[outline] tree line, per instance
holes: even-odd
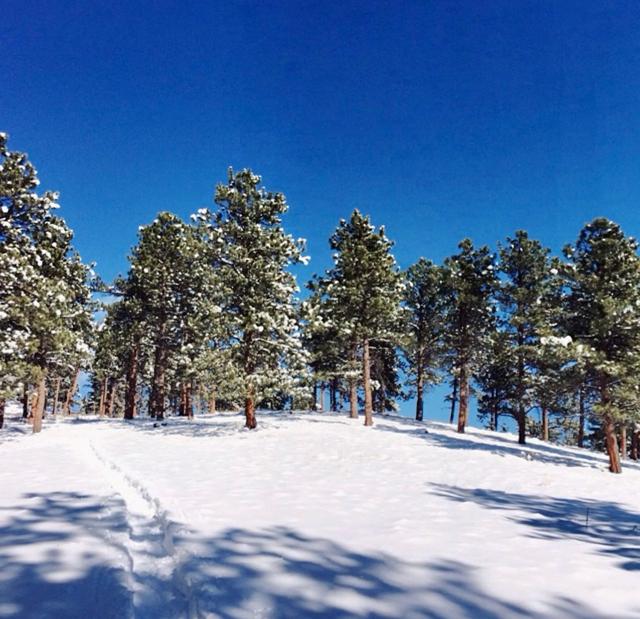
[[[517,427],[520,444],[529,436],[606,449],[613,473],[621,470],[621,456],[639,457],[640,264],[637,242],[609,220],[597,217],[580,231],[577,240],[557,256],[523,231],[517,231],[494,250],[465,238],[441,265],[422,258],[404,271],[396,264],[386,232],[357,210],[339,224],[329,240],[334,264],[307,283],[307,294],[301,295],[290,267],[305,262],[304,241],[287,234],[281,220],[288,207],[284,194],[266,190],[252,170],[229,171],[226,182],[216,185],[213,209],[200,209],[186,222],[166,211],[139,229],[138,242],[129,255],[129,273],[105,285],[72,247],[72,232],[56,214],[57,194],[38,191],[37,172],[24,153],[8,151],[6,134],[0,136],[0,426],[6,400],[19,398],[38,432],[47,401],[52,413],[68,414],[83,370],[89,376],[90,390],[84,404],[86,412],[130,419],[143,412],[161,421],[168,412],[189,417],[197,410],[213,412],[219,407],[244,409],[247,428],[256,428],[256,409],[311,408],[323,411],[327,392],[331,411],[347,408],[353,418],[363,411],[365,425],[373,425],[373,412],[395,411],[400,399],[415,398],[415,419],[423,420],[425,391],[439,383],[448,383],[451,419],[463,433],[470,417],[470,397],[475,395],[478,416],[489,429],[499,431],[510,418]]]

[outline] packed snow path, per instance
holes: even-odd
[[[522,449],[511,435],[472,430],[462,437],[446,425],[417,423],[392,417],[378,417],[372,429],[342,415],[262,414],[258,431],[244,431],[240,415],[222,415],[186,421],[171,418],[165,427],[142,421],[82,419],[46,423],[44,432],[36,437],[20,431],[19,421],[11,418],[0,439],[0,617],[154,617],[228,617],[234,619],[280,617],[583,618],[640,616],[637,586],[640,575],[640,466],[628,463],[622,476],[611,476],[601,455],[534,442]]]

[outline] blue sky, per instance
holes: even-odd
[[[440,262],[464,236],[492,245],[522,227],[556,251],[576,237],[581,224],[600,214],[618,221],[629,234],[640,235],[640,6],[635,2],[546,1],[394,2],[54,2],[4,3],[0,25],[0,130],[10,133],[10,148],[29,151],[45,187],[61,191],[62,213],[76,232],[76,246],[107,280],[126,269],[126,256],[136,237],[137,227],[165,209],[184,216],[211,203],[215,183],[225,179],[227,166],[248,167],[261,174],[266,187],[286,193],[291,209],[285,224],[294,235],[306,237],[311,258],[308,275],[329,265],[327,239],[339,219],[358,207],[387,228],[402,267],[424,255]]]

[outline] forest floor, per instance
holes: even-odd
[[[246,431],[241,415],[221,414],[188,421],[170,417],[164,426],[145,420],[130,421],[89,418],[46,420],[43,433],[33,436],[15,415],[0,434],[0,617],[51,618],[164,617],[299,618],[318,617],[547,618],[640,617],[640,464],[627,462],[622,476],[609,475],[603,455],[531,441],[519,447],[514,436],[471,429],[462,437],[446,424],[418,423],[395,417],[377,415],[373,429],[339,414],[260,414],[258,431]]]

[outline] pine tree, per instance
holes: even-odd
[[[90,271],[81,261],[71,244],[73,234],[61,218],[54,215],[58,196],[52,192],[37,193],[38,181],[36,171],[26,154],[8,151],[6,134],[0,134],[0,271],[3,275],[0,291],[0,399],[15,393],[20,384],[36,383],[38,393],[33,413],[33,430],[38,433],[41,427],[47,388],[47,376],[87,358],[92,306],[89,289]]]
[[[329,242],[334,254],[334,266],[323,278],[327,300],[333,320],[340,323],[348,335],[350,343],[350,357],[352,362],[356,361],[357,347],[361,347],[362,379],[364,395],[365,426],[373,425],[373,405],[371,379],[371,340],[386,345],[397,342],[400,308],[400,300],[403,288],[402,278],[391,251],[393,243],[386,238],[384,228],[375,229],[367,217],[355,210],[348,221],[342,220]],[[355,389],[353,381],[350,386],[352,409]]]
[[[260,186],[261,178],[247,169],[235,173],[229,168],[227,183],[216,186],[215,201],[220,210],[212,216],[205,208],[198,212],[198,218],[208,229],[212,260],[221,294],[221,308],[228,347],[244,389],[246,427],[252,429],[257,426],[255,411],[257,402],[278,392],[295,393],[301,388],[306,358],[301,342],[298,306],[293,295],[298,291],[294,276],[288,270],[290,266],[307,260],[302,256],[305,241],[292,239],[281,226],[281,216],[289,209],[283,193],[271,192]]]
[[[422,421],[424,414],[423,400],[425,387],[439,382],[438,371],[441,363],[445,305],[444,274],[442,268],[421,257],[417,263],[408,268],[405,274],[405,288],[403,296],[404,319],[402,345],[403,352],[407,362],[411,385],[415,388],[416,400],[416,420]]]
[[[536,372],[541,334],[548,330],[550,312],[549,305],[554,294],[553,277],[548,256],[550,251],[543,247],[538,241],[531,239],[525,231],[520,230],[499,249],[499,271],[503,277],[497,292],[500,305],[503,331],[508,334],[515,370],[513,381],[511,408],[518,425],[519,443],[524,444],[526,440],[527,414],[537,403],[535,395]]]
[[[470,380],[482,361],[487,340],[495,322],[495,311],[491,300],[497,284],[494,269],[494,257],[486,246],[475,249],[471,240],[465,239],[459,245],[460,253],[445,259],[447,302],[445,321],[445,348],[448,359],[448,363],[457,382],[459,394],[458,432],[464,433],[467,422]]]
[[[640,362],[640,262],[637,253],[638,245],[635,239],[626,237],[618,225],[604,218],[597,218],[583,228],[575,245],[566,247],[564,253],[568,260],[564,273],[568,290],[566,309],[576,342],[576,349],[584,364],[592,387],[597,395],[597,401],[593,408],[593,413],[602,425],[611,472],[620,473],[621,469],[615,423],[637,421]]]

